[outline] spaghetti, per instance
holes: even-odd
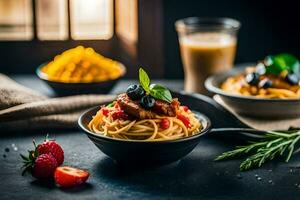
[[[148,119],[142,119],[130,118],[124,111],[119,108],[118,104],[116,104],[112,107],[102,107],[88,124],[89,129],[94,133],[99,134],[113,138],[129,140],[161,141],[168,140],[172,140],[190,136],[197,134],[203,128],[202,125],[193,112],[186,107],[181,105],[177,111],[177,115],[174,117],[158,115],[157,113],[154,118]]]

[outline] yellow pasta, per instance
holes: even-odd
[[[42,72],[46,74],[49,80],[53,81],[69,83],[74,83],[97,82],[102,81],[113,80],[118,78],[124,73],[124,69],[121,63],[105,57],[97,53],[91,48],[84,48],[83,46],[79,46],[72,49],[67,50],[59,55],[55,56],[54,60],[50,62],[41,69]]]
[[[188,128],[183,124],[183,122],[175,117],[170,117],[157,115],[154,119],[137,119],[133,120],[113,119],[112,114],[114,112],[109,112],[107,116],[104,115],[101,108],[89,123],[88,126],[91,131],[97,134],[119,139],[133,140],[156,141],[172,140],[190,136],[197,134],[203,128],[200,122],[190,110],[187,112],[179,108],[179,113],[185,115],[189,119],[190,125]],[[169,125],[167,129],[160,128],[160,124],[163,119],[167,119],[169,121]]]

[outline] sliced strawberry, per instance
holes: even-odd
[[[89,176],[89,172],[79,169],[67,166],[63,166],[61,167],[57,167],[55,171],[54,176],[55,181],[59,186],[64,187],[70,187],[82,184],[83,183],[85,183]]]
[[[167,118],[163,118],[160,123],[160,127],[163,129],[168,129],[170,125],[170,123],[168,119]]]
[[[178,113],[177,118],[182,121],[184,125],[188,128],[190,127],[190,122],[189,118],[184,115],[180,114],[179,115]]]

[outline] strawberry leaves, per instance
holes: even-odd
[[[33,143],[35,148],[34,150],[28,150],[28,157],[25,156],[21,154],[20,155],[23,161],[23,167],[21,167],[25,170],[22,171],[22,176],[25,175],[26,172],[31,172],[32,169],[36,159],[39,155],[38,148],[37,149],[36,144],[34,140],[33,139]]]

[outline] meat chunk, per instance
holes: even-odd
[[[164,101],[160,100],[156,100],[153,110],[155,110],[153,111],[159,114],[168,116],[172,117],[176,116],[177,111],[179,108],[180,103],[179,102],[177,99],[173,99],[171,103],[170,104]]]
[[[129,98],[126,93],[123,93],[118,96],[117,101],[117,102],[121,109],[125,111],[128,114],[138,118],[139,119],[148,119],[155,118],[156,114],[167,116],[176,116],[176,113],[179,108],[179,103],[177,99],[174,99],[170,104],[166,102],[160,100],[156,100],[154,107],[152,110],[147,110],[142,107],[139,103],[139,101],[134,101]]]
[[[123,93],[119,95],[117,99],[117,102],[121,109],[125,111],[127,114],[131,115],[140,119],[144,119],[155,118],[155,113],[151,111],[146,110],[143,108],[141,106],[138,102],[139,101],[134,101],[129,98],[126,93]]]

